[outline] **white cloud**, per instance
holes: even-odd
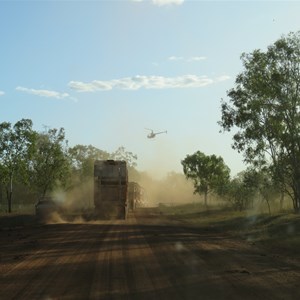
[[[18,86],[16,89],[18,91],[23,92],[34,95],[44,97],[60,99],[64,99],[68,98],[76,101],[76,99],[72,97],[67,93],[62,93],[54,91],[47,90],[41,89],[40,90],[23,87]]]
[[[0,96],[2,96],[6,93],[0,90]]]
[[[181,61],[192,62],[205,60],[208,59],[204,56],[195,56],[187,58],[179,56],[172,56],[168,57],[168,60],[173,61]]]
[[[169,59],[167,60],[173,61],[177,61],[185,59],[183,57],[171,56],[167,58]]]
[[[204,56],[193,56],[195,57],[191,57],[187,59],[188,62],[199,61],[205,60],[208,59]]]
[[[183,4],[184,0],[152,0],[152,2],[153,4],[158,6],[171,5],[179,5]]]
[[[223,75],[219,77],[214,81],[216,82],[220,82],[225,81],[230,79],[231,77],[227,75]]]
[[[159,6],[172,5],[179,5],[184,4],[182,3],[186,0],[151,0],[152,4]],[[133,2],[142,2],[145,0],[130,0]]]
[[[181,88],[198,88],[229,79],[229,76],[223,76],[213,79],[206,76],[186,75],[175,77],[151,76],[143,76],[137,75],[137,76],[111,80],[109,81],[103,81],[95,80],[89,83],[87,83],[76,81],[70,81],[68,85],[72,89],[78,92],[85,92],[106,91],[114,89],[131,90],[138,90],[142,88],[149,89],[158,89]]]

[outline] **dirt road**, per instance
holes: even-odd
[[[300,263],[296,261],[291,262],[282,257],[269,254],[249,243],[231,238],[224,233],[212,232],[208,229],[194,229],[175,222],[170,222],[156,214],[144,212],[131,214],[126,221],[77,222],[73,223],[43,225],[0,230],[1,251],[0,262],[0,299],[6,299],[162,299],[273,299],[300,299]]]

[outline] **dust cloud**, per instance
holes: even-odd
[[[193,191],[194,191],[192,182],[188,181],[183,174],[172,172],[160,179],[154,178],[146,172],[141,172],[138,180],[134,180],[141,186],[141,201],[139,204],[140,207],[156,207],[162,204],[170,206],[191,203],[196,203],[202,201],[201,197],[198,195],[194,195]],[[47,221],[48,224],[61,223],[81,223],[93,221],[94,206],[93,197],[93,178],[67,191],[58,190],[52,195],[59,207],[59,211],[52,214]],[[131,181],[130,175],[128,180]]]
[[[156,179],[162,179],[167,176],[169,172],[175,172],[182,173],[182,169],[181,160],[185,157],[181,157],[177,150],[179,145],[173,142],[170,137],[166,135],[166,136],[154,138],[155,139],[147,139],[147,148],[143,150],[142,154],[138,155],[138,157],[140,160],[138,167],[143,170],[152,177]]]
[[[143,189],[144,206],[155,207],[160,204],[169,205],[177,205],[190,203],[194,203],[202,201],[201,196],[194,194],[193,182],[187,180],[182,172],[181,160],[183,159],[178,152],[178,142],[172,139],[172,133],[168,131],[168,133],[162,136],[158,136],[153,139],[146,139],[147,147],[143,149],[143,154],[137,156],[141,160],[138,166],[142,170],[137,181]]]
[[[45,221],[45,223],[50,224],[62,224],[67,223],[67,222],[62,215],[58,212],[54,212],[50,214]]]
[[[94,208],[93,195],[93,178],[91,178],[65,191],[59,189],[52,193],[52,196],[56,203],[57,203],[58,209],[57,211],[49,215],[46,221],[47,224],[69,223],[80,224],[87,222],[87,219],[91,218],[91,211],[92,213]]]
[[[193,193],[194,191],[193,184],[189,181],[187,181],[184,175],[179,173],[172,172],[168,174],[164,178],[158,179],[154,178],[146,172],[141,174],[139,182],[144,191],[143,198],[143,202],[144,206],[149,207],[155,207],[161,204],[172,206],[177,205],[191,203],[195,203],[201,201],[200,196]]]
[[[61,205],[63,209],[70,212],[74,212],[85,211],[93,208],[93,178],[85,181],[67,190],[68,191],[56,190],[52,195],[53,197],[59,205]]]

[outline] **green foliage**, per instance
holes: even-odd
[[[255,193],[255,190],[253,186],[249,185],[246,184],[244,180],[244,173],[240,173],[240,174],[227,183],[223,194],[224,198],[231,202],[234,209],[241,211],[251,207]]]
[[[137,159],[137,155],[136,155],[129,151],[126,151],[125,147],[121,146],[117,149],[117,150],[110,154],[110,159],[126,161],[128,169],[128,175],[131,181],[139,181],[140,177],[140,175],[138,171],[136,170],[137,162],[136,164]]]
[[[86,146],[82,145],[77,145],[69,149],[65,137],[65,132],[63,128],[57,129],[50,129],[44,132],[38,133],[32,129],[32,121],[28,119],[22,119],[13,126],[8,122],[0,123],[0,200],[3,199],[3,189],[5,186],[8,203],[8,211],[11,212],[12,204],[12,189],[14,185],[24,190],[22,194],[24,199],[26,194],[31,195],[32,189],[40,196],[50,193],[57,187],[64,188],[69,188],[79,183],[84,183],[93,177],[93,171],[94,161],[98,159],[107,159],[124,160],[128,163],[129,173],[133,181],[137,181],[139,177],[139,172],[135,169],[137,157],[132,152],[126,151],[124,147],[120,147],[114,152],[110,154],[91,145]],[[25,184],[30,185],[31,191],[27,190]]]
[[[97,160],[105,160],[110,159],[119,160],[123,160],[127,162],[129,176],[133,182],[139,180],[139,174],[135,167],[136,167],[137,163],[136,164],[137,156],[132,153],[133,152],[126,151],[125,147],[120,147],[115,151],[111,153],[101,150],[91,145],[86,146],[84,145],[77,145],[69,149],[69,153],[72,163],[73,175],[75,176],[74,180],[83,182],[94,176],[93,175],[94,161]]]
[[[273,165],[274,175],[286,190],[293,189],[291,194],[295,210],[299,210],[300,202],[300,141],[299,137],[300,121],[300,31],[282,37],[269,47],[266,52],[257,49],[248,54],[242,54],[241,58],[245,70],[236,77],[235,87],[228,91],[229,102],[222,101],[222,118],[219,123],[224,130],[229,131],[233,128],[239,129],[233,136],[233,148],[244,153],[245,161],[257,166]]]
[[[240,173],[227,184],[224,190],[223,194],[224,198],[231,202],[234,208],[241,211],[247,209],[253,208],[255,200],[256,203],[265,201],[268,207],[269,213],[271,213],[271,203],[274,199],[280,195],[280,190],[276,183],[273,179],[270,173],[270,170],[265,168],[265,169],[258,170],[253,168],[248,168],[248,169]]]
[[[121,146],[114,152],[110,155],[110,158],[116,160],[122,160],[127,162],[127,166],[130,167],[134,167],[134,169],[137,165],[136,161],[138,156],[129,151],[126,151],[125,147]]]
[[[194,184],[194,193],[200,194],[204,193],[205,199],[205,205],[207,200],[207,196],[210,191],[214,191],[221,194],[224,188],[229,180],[230,174],[230,170],[223,161],[222,157],[218,157],[215,155],[208,156],[198,150],[197,152],[191,155],[187,155],[185,159],[181,161],[183,168],[184,173],[187,179],[191,179]]]
[[[34,138],[34,132],[32,129],[32,121],[28,119],[23,119],[15,123],[13,127],[10,122],[4,122],[0,124],[0,169],[1,173],[0,178],[0,185],[3,184],[6,188],[8,204],[8,212],[12,212],[11,211],[13,188],[13,180],[16,175],[24,174],[22,176],[18,176],[19,180],[25,181],[25,173],[27,161],[31,158],[32,152],[33,151],[32,146]]]
[[[72,163],[72,167],[74,175],[82,182],[87,180],[93,176],[94,160],[105,160],[109,158],[109,153],[99,149],[91,145],[86,146],[84,145],[76,145],[68,150]]]
[[[30,180],[33,187],[41,197],[43,196],[58,186],[66,186],[67,182],[70,177],[70,167],[71,165],[70,160],[67,154],[67,143],[65,140],[65,133],[63,128],[58,129],[50,129],[45,132],[37,134],[35,143],[34,154],[30,163],[29,169],[30,175]]]

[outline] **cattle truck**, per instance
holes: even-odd
[[[95,210],[98,217],[108,219],[126,219],[127,213],[127,197],[128,179],[128,175],[127,166],[125,161],[109,160],[96,160],[94,163],[94,200]]]

